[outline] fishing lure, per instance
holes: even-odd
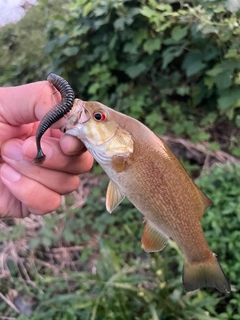
[[[41,137],[50,126],[62,118],[66,114],[71,110],[75,97],[74,93],[71,87],[66,80],[59,76],[52,73],[48,76],[47,81],[55,87],[60,93],[63,99],[56,105],[44,116],[39,125],[36,134],[37,154],[33,162],[37,164],[43,163],[45,159],[45,155],[41,148]]]

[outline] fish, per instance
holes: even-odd
[[[141,241],[143,249],[147,252],[159,252],[167,245],[169,237],[176,242],[184,254],[184,265],[182,275],[183,287],[187,292],[206,287],[212,287],[225,294],[230,293],[231,287],[215,255],[208,246],[200,221],[206,209],[213,203],[198,187],[190,177],[180,162],[165,143],[145,125],[137,120],[95,101],[86,101],[75,99],[72,109],[62,129],[66,134],[74,136],[81,140],[92,155],[104,170],[110,179],[106,194],[106,209],[111,213],[121,202],[125,197],[142,213],[144,224],[143,233]]]

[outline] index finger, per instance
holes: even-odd
[[[50,84],[46,81],[41,81],[33,83],[20,86],[12,87],[6,87],[0,88],[0,101],[1,105],[0,112],[0,116],[8,123],[12,125],[19,125],[31,123],[42,119],[45,114],[57,103],[61,100],[61,96],[59,92]],[[56,93],[53,100],[53,94],[56,90]]]

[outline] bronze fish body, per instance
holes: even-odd
[[[78,137],[109,176],[110,180],[106,196],[106,208],[110,213],[126,196],[132,204],[143,214],[145,222],[142,239],[142,246],[148,252],[159,251],[163,249],[168,242],[168,238],[172,238],[179,246],[184,254],[185,260],[183,272],[183,284],[186,291],[190,291],[204,287],[213,287],[224,293],[230,293],[230,286],[215,256],[211,251],[206,241],[200,222],[203,213],[212,203],[193,182],[179,161],[163,141],[158,138],[154,133],[139,121],[116,111],[98,102],[86,102],[75,98],[74,106],[63,128],[65,133]]]

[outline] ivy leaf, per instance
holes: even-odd
[[[136,78],[137,77],[143,72],[147,69],[146,65],[142,63],[140,63],[132,66],[130,66],[125,69],[125,73],[132,79]]]
[[[175,27],[174,27],[172,31],[171,36],[175,41],[179,41],[183,39],[187,35],[188,31],[188,27],[183,27],[177,26]]]
[[[196,74],[202,70],[206,67],[206,64],[202,62],[202,55],[203,54],[190,52],[190,53],[187,54],[183,62],[182,66],[186,71],[187,78],[188,77],[190,77]]]
[[[175,58],[179,56],[183,53],[183,49],[178,47],[179,46],[171,46],[173,47],[169,47],[163,51],[162,56],[163,59],[162,66],[163,71],[169,64],[169,63],[173,61],[174,59]]]
[[[144,16],[148,17],[149,18],[156,16],[156,12],[147,6],[143,6],[140,11],[140,13]]]
[[[222,112],[226,112],[227,111],[235,104],[238,104],[235,106],[239,106],[240,96],[240,92],[238,88],[233,88],[235,89],[228,90],[224,92],[224,93],[218,100],[219,107]]]
[[[207,71],[206,72],[207,75],[212,77],[216,77],[218,75],[223,72],[224,69],[223,69],[222,65],[218,63],[219,64],[217,64],[211,69]]]
[[[205,61],[209,61],[214,59],[219,53],[219,51],[212,45],[208,45],[204,48],[203,55],[203,60]]]
[[[210,138],[211,137],[209,133],[205,132],[199,132],[198,135],[198,140],[201,141],[208,141]]]
[[[201,27],[201,32],[204,34],[214,33],[218,34],[218,30],[215,26],[211,25],[208,25],[204,26],[202,29]]]
[[[156,51],[160,50],[161,46],[161,40],[158,38],[154,38],[156,39],[150,39],[146,40],[143,47],[144,51],[151,55],[154,51]]]
[[[122,18],[118,18],[114,23],[114,28],[117,30],[124,30],[125,21],[125,17],[120,17]]]
[[[77,54],[79,50],[79,48],[75,46],[71,47],[68,47],[63,50],[63,52],[65,55],[71,57],[69,56],[73,56]]]
[[[97,82],[94,83],[89,87],[88,92],[90,94],[96,94],[97,90],[100,88],[100,84]]]
[[[219,74],[216,79],[216,83],[218,90],[226,89],[230,87],[231,85],[231,81],[232,83],[231,78],[232,72],[228,70],[227,70],[224,72]]]
[[[123,48],[123,52],[129,53],[132,54],[138,54],[138,46],[134,43],[130,42],[126,42],[126,43]]]

